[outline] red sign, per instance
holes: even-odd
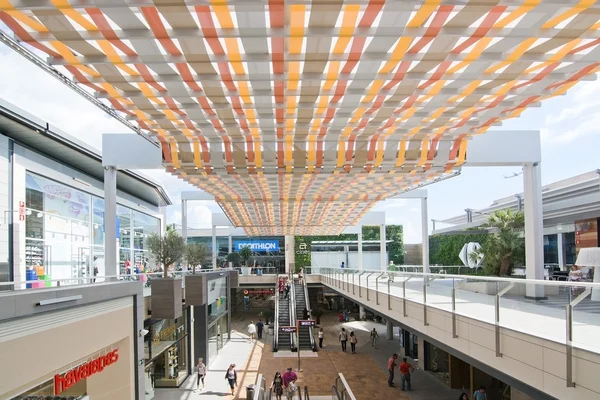
[[[298,326],[313,326],[315,325],[315,321],[313,320],[298,320]]]
[[[116,349],[104,355],[92,360],[77,367],[61,375],[57,374],[54,377],[54,394],[57,395],[73,386],[82,380],[102,371],[107,367],[117,362],[119,358],[118,349]]]
[[[25,206],[25,202],[21,201],[19,203],[19,207],[18,211],[19,215],[19,219],[20,221],[24,221],[25,219],[26,211]]]
[[[251,289],[249,290],[247,289],[243,291],[244,295],[270,295],[274,294],[274,289]]]

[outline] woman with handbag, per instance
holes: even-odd
[[[273,392],[275,395],[277,400],[282,400],[283,390],[283,379],[279,371],[278,370],[275,374],[271,387],[272,388],[274,389]]]
[[[237,385],[237,373],[235,369],[235,364],[231,364],[226,372],[225,377],[226,381],[227,379],[231,390],[231,394],[233,397],[234,393],[234,389]]]

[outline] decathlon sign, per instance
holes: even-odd
[[[270,240],[268,241],[235,241],[235,251],[238,252],[245,247],[249,247],[251,251],[256,252],[279,252],[279,240]]]

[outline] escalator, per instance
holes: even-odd
[[[284,350],[292,350],[293,344],[292,334],[281,332],[281,327],[295,325],[291,322],[290,307],[290,299],[286,299],[282,296],[280,297],[277,290],[276,292],[276,302],[275,300],[276,314],[275,319],[276,323],[275,327],[273,351]]]
[[[298,279],[295,278],[293,287],[294,293],[296,317],[298,319],[302,319],[304,309],[310,310],[310,302],[308,298],[308,292],[305,284],[299,283]],[[316,351],[316,348],[313,333],[313,327],[305,326],[300,327],[298,335],[299,339],[299,350],[311,350]]]

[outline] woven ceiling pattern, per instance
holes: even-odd
[[[360,219],[378,200],[449,176],[465,162],[469,136],[483,133],[546,99],[563,94],[581,79],[592,79],[600,69],[600,7],[592,0],[471,0],[383,1],[379,0],[0,0],[0,19],[23,42],[46,54],[50,64],[66,68],[75,78],[160,141],[167,170],[215,196],[231,221],[251,234],[335,234]]]

